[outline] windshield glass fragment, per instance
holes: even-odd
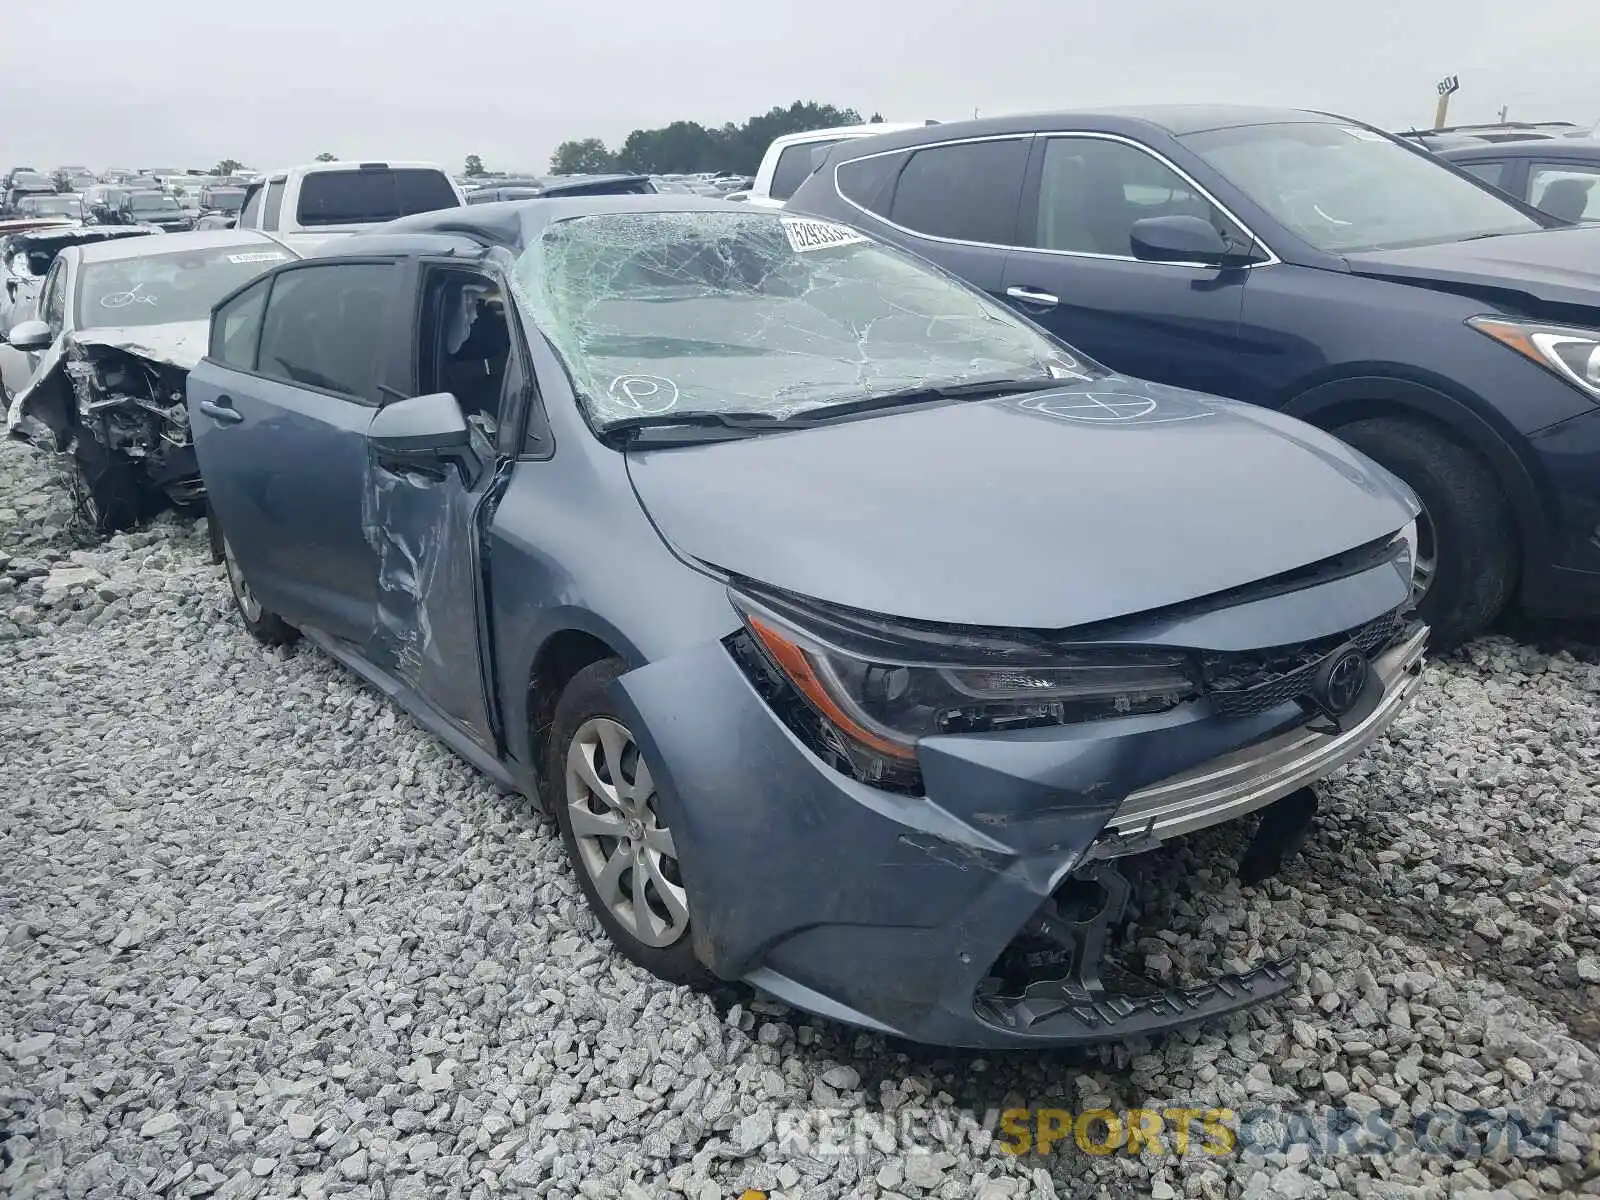
[[[903,254],[836,223],[764,213],[686,211],[594,214],[555,222],[518,260],[512,287],[519,302],[561,354],[590,421],[599,429],[619,420],[721,412],[787,417],[889,393],[996,380],[1065,380],[1095,377],[1101,369],[1073,356],[983,296]]]
[[[1309,122],[1246,126],[1196,133],[1181,139],[1257,203],[1316,247],[1330,252],[1393,249],[1533,231],[1543,226],[1494,192],[1456,175],[1441,164],[1365,128]]]

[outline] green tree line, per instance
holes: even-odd
[[[603,173],[617,171],[645,173],[685,173],[708,172],[753,176],[770,141],[784,134],[863,122],[859,111],[813,102],[797,101],[787,107],[776,106],[743,122],[712,127],[683,119],[658,128],[633,130],[615,151],[597,137],[563,141],[551,157],[550,172],[557,174]],[[871,121],[883,120],[876,112]]]

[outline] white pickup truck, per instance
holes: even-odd
[[[247,185],[235,228],[265,231],[302,249],[335,235],[350,233],[406,215],[464,205],[464,194],[444,169],[434,163],[332,161],[269,171]]]
[[[747,193],[736,193],[727,197],[760,207],[781,208],[798,187],[812,172],[830,147],[841,141],[923,127],[931,122],[874,122],[872,123],[793,133],[776,138],[767,149],[756,174],[753,185]]]

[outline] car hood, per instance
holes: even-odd
[[[637,496],[663,536],[680,553],[734,574],[812,598],[893,616],[946,623],[1057,629],[1158,609],[1278,575],[1394,534],[1418,511],[1414,496],[1393,475],[1329,436],[1283,414],[1121,376],[1043,392],[899,412],[810,429],[690,447],[629,452],[629,468]]]
[[[1345,260],[1353,273],[1424,285],[1431,284],[1474,291],[1513,292],[1538,303],[1600,307],[1600,226],[1577,226],[1405,249],[1348,253]]]
[[[79,346],[109,346],[151,361],[176,366],[184,370],[192,369],[207,352],[209,337],[209,320],[200,320],[128,327],[101,327],[73,332],[70,336]]]

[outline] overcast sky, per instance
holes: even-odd
[[[548,0],[280,0],[152,5],[116,0],[72,0],[66,13],[53,3],[5,0],[0,45],[0,169],[16,164],[204,167],[231,156],[259,169],[292,165],[326,150],[347,158],[421,158],[459,168],[466,153],[479,153],[487,166],[544,169],[554,145],[568,137],[599,136],[615,147],[630,129],[688,118],[715,125],[804,98],[905,120],[1142,102],[1219,101],[1327,108],[1389,127],[1431,122],[1437,79],[1454,72],[1462,81],[1450,114],[1453,121],[1492,120],[1504,104],[1514,119],[1600,120],[1600,25],[1593,0],[1343,0],[1339,4],[1253,0]]]

